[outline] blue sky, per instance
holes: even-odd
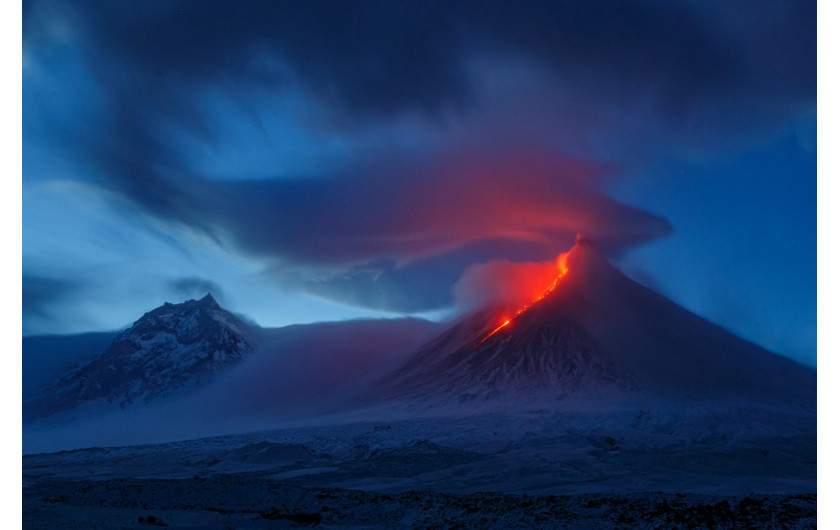
[[[459,2],[155,2],[128,5],[113,2],[42,0],[23,3],[23,334],[60,333],[121,328],[164,301],[179,301],[212,291],[224,305],[267,326],[371,316],[446,315],[458,310],[451,290],[468,267],[495,259],[541,262],[568,248],[578,231],[594,239],[627,274],[707,318],[773,350],[814,366],[816,359],[816,3],[607,1]]]

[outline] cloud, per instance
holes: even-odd
[[[22,295],[24,315],[45,316],[51,311],[54,304],[65,299],[80,288],[80,283],[70,280],[25,274],[22,279]]]
[[[72,279],[58,278],[25,273],[22,278],[22,309],[23,331],[24,335],[40,331],[42,323],[56,321],[66,321],[80,318],[75,312],[69,315],[62,311],[62,306],[79,294],[85,284],[81,281]]]
[[[475,265],[467,269],[455,286],[455,295],[461,307],[470,308],[478,307],[490,303],[502,303],[514,309],[530,303],[550,286],[558,276],[559,270],[555,260],[540,263],[530,262],[518,262],[514,263],[504,260],[497,260]]]
[[[223,288],[217,283],[209,279],[197,277],[183,277],[171,280],[167,284],[168,288],[179,296],[184,296],[194,299],[198,299],[209,293],[221,303],[225,301],[225,294]]]
[[[546,259],[569,247],[578,231],[616,252],[670,233],[671,224],[665,219],[620,203],[591,187],[590,182],[599,180],[599,165],[533,149],[507,152],[501,148],[494,152],[474,152],[401,166],[390,164],[364,168],[354,173],[328,178],[300,180],[276,179],[253,181],[203,182],[195,198],[172,204],[174,218],[212,234],[215,238],[241,252],[276,261],[277,274],[298,274],[298,283],[308,292],[354,305],[409,312],[442,308],[452,303],[452,287],[464,269],[475,262],[501,258],[520,259],[528,255]]]
[[[352,304],[403,311],[427,310],[453,303],[453,285],[468,266],[495,259],[545,261],[567,247],[578,231],[617,253],[672,232],[667,219],[613,200],[604,191],[604,183],[626,168],[609,160],[674,146],[715,147],[739,135],[762,134],[816,102],[815,1],[752,7],[748,4],[603,0],[566,0],[555,2],[359,2],[207,1],[120,3],[96,1],[35,0],[24,9],[24,52],[35,58],[71,46],[80,55],[95,87],[97,111],[76,124],[54,115],[55,145],[87,171],[85,176],[159,220],[205,234],[234,251],[264,259],[270,270],[308,292]],[[226,125],[212,118],[213,101],[235,102],[254,116],[252,126],[268,137],[254,93],[276,100],[304,93],[296,123],[350,146],[345,164],[307,179],[226,174],[227,180],[197,174],[191,161],[197,156],[172,138],[189,136],[212,151]],[[383,153],[358,147],[356,137],[375,131],[385,136],[407,127],[410,147]],[[510,76],[501,64],[517,65]]]
[[[489,239],[510,239],[531,241],[550,246],[576,232],[583,232],[603,244],[632,245],[670,233],[668,220],[617,202],[588,185],[599,178],[600,166],[551,152],[500,146],[496,151],[463,152],[429,161],[404,159],[396,163],[371,166],[331,178],[296,180],[282,179],[206,184],[204,193],[196,200],[185,202],[179,216],[196,223],[216,221],[241,245],[252,252],[281,255],[288,260],[316,263],[356,263],[383,256],[402,263],[454,250],[471,242]]]
[[[464,272],[473,264],[491,261],[501,256],[519,260],[540,259],[553,252],[538,242],[515,239],[489,239],[469,243],[449,252],[401,265],[392,260],[383,260],[365,263],[354,267],[342,274],[303,281],[302,286],[305,292],[330,299],[337,300],[349,305],[408,313],[428,311],[453,306],[457,301],[454,288]]]
[[[170,400],[154,401],[139,407],[120,408],[103,406],[96,414],[69,422],[46,422],[28,427],[25,443],[27,453],[84,447],[158,443],[179,439],[199,438],[233,432],[252,432],[278,428],[278,422],[323,417],[325,413],[345,409],[349,399],[358,399],[360,392],[398,367],[425,342],[441,331],[441,325],[418,319],[389,319],[385,320],[363,320],[295,325],[266,331],[263,344],[232,369],[207,386]],[[97,337],[78,337],[74,343],[93,342]],[[30,349],[39,344],[30,342]]]
[[[44,46],[50,28],[75,24],[96,72],[111,90],[118,90],[129,106],[121,111],[132,114],[131,103],[144,103],[143,111],[168,112],[200,129],[202,120],[190,110],[191,87],[213,82],[231,89],[252,82],[280,92],[299,81],[325,101],[350,114],[389,117],[400,112],[439,113],[475,106],[474,89],[465,64],[475,53],[514,54],[536,60],[603,103],[619,104],[650,93],[673,118],[686,115],[695,104],[725,103],[734,96],[741,104],[741,114],[753,115],[789,98],[813,99],[816,80],[816,2],[806,1],[757,6],[748,3],[585,0],[490,2],[467,0],[448,2],[392,2],[324,0],[316,2],[254,1],[245,6],[232,0],[170,2],[154,1],[128,6],[106,1],[66,2],[45,0],[29,2],[24,18],[24,44]]]

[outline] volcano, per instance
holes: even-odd
[[[602,396],[628,402],[650,399],[678,401],[770,401],[814,411],[816,407],[816,371],[749,342],[683,308],[659,294],[635,282],[612,266],[591,241],[578,237],[574,247],[558,261],[558,277],[532,302],[513,310],[502,306],[487,307],[463,318],[419,350],[381,383],[395,398],[456,400],[489,399],[510,396],[540,399],[556,403],[582,396]]]

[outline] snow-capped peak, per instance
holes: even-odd
[[[103,400],[126,405],[136,401],[147,401],[202,385],[215,378],[218,373],[237,363],[255,347],[255,329],[220,307],[212,295],[208,294],[200,300],[188,300],[179,304],[167,303],[145,314],[128,329],[117,336],[106,351],[89,362],[65,374],[47,392],[25,404],[26,416],[30,418],[43,417],[88,402]]]

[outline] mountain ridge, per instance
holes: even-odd
[[[127,329],[117,335],[105,351],[62,375],[54,384],[39,395],[24,402],[24,419],[30,421],[74,408],[79,405],[102,400],[124,406],[137,402],[147,402],[206,384],[227,368],[239,362],[254,349],[258,341],[257,329],[220,307],[210,293],[199,300],[188,300],[180,304],[166,303],[146,313]]]

